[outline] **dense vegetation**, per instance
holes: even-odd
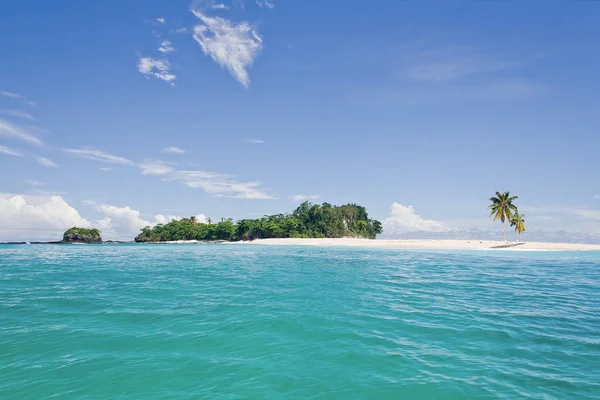
[[[83,228],[73,227],[64,232],[63,237],[63,242],[72,243],[72,242],[79,243],[102,243],[102,239],[99,230],[94,228],[92,229],[87,229]]]
[[[383,231],[381,223],[377,220],[369,219],[365,208],[354,204],[339,206],[333,206],[327,203],[321,205],[304,202],[290,214],[280,214],[265,216],[259,219],[248,219],[240,220],[234,223],[232,219],[227,219],[215,224],[198,222],[193,217],[172,221],[166,224],[158,224],[152,228],[147,225],[135,239],[136,242],[154,242],[180,240],[223,240],[228,241],[249,240],[269,238],[328,238],[351,237],[374,238]]]

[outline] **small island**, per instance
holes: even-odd
[[[144,227],[139,235],[135,238],[135,242],[145,242],[154,243],[178,241],[248,241],[258,239],[285,238],[352,238],[375,239],[377,235],[383,232],[382,224],[378,220],[369,219],[366,208],[355,204],[350,204],[339,206],[333,206],[329,203],[315,204],[304,202],[290,214],[284,214],[266,215],[258,219],[245,219],[235,222],[231,219],[222,218],[220,222],[214,224],[210,218],[202,222],[197,221],[195,216],[172,221],[166,224],[159,224],[153,227]]]
[[[74,243],[97,244],[102,244],[103,242],[99,230],[95,228],[89,229],[83,228],[73,227],[64,232],[62,241],[59,243],[66,243],[64,244]]]

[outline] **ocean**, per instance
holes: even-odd
[[[486,399],[600,399],[600,252],[426,251],[251,245],[0,245],[0,399]]]

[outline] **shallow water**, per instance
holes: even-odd
[[[246,245],[100,245],[96,246],[0,245],[0,399],[233,399],[258,398],[339,399],[452,399],[475,398],[535,399],[600,398],[600,254],[596,252],[444,252]]]

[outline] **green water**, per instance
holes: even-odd
[[[106,245],[90,246],[0,245],[0,399],[367,399],[443,399],[494,398],[571,399],[600,398],[600,257],[599,253],[433,252],[228,245]]]

